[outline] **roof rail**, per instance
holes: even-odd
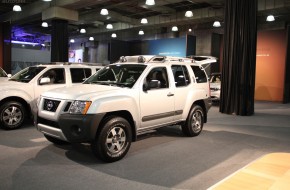
[[[161,62],[161,63],[165,62],[166,58],[166,56],[154,56],[146,63],[154,63]]]

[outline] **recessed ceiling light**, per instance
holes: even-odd
[[[275,19],[273,15],[268,15],[266,19],[266,21],[270,22],[275,21]]]
[[[112,33],[111,37],[114,38],[116,38],[117,37],[116,33]]]
[[[142,24],[147,24],[148,22],[149,21],[145,18],[142,18],[141,21]]]
[[[191,11],[186,11],[185,16],[186,17],[192,17],[193,16],[193,12]]]
[[[155,1],[153,0],[146,0],[145,4],[147,5],[151,5],[149,6],[155,5]]]
[[[140,30],[138,34],[140,35],[144,35],[144,31],[142,30]]]
[[[172,29],[172,31],[178,31],[178,27],[177,26],[173,26]]]
[[[86,33],[86,31],[83,27],[80,31],[80,33]]]
[[[213,27],[221,27],[221,23],[219,21],[215,21],[213,24]]]
[[[89,37],[89,41],[94,41],[94,37]]]
[[[111,24],[107,24],[106,28],[109,29],[113,29],[113,25]]]
[[[18,5],[14,5],[13,7],[13,11],[20,12],[18,11],[22,11],[21,7]]]
[[[108,15],[109,14],[107,9],[101,9],[100,14],[103,15]]]
[[[71,38],[70,43],[74,43],[75,41],[76,40],[72,39]]]
[[[42,22],[42,25],[40,26],[44,27],[48,27],[48,23],[46,22]]]

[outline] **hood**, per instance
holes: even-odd
[[[14,81],[7,80],[9,79],[7,77],[4,81],[4,79],[0,79],[1,83],[0,84],[0,91],[8,89],[25,89],[25,86],[30,83],[26,83]]]
[[[9,78],[7,77],[0,77],[0,82],[7,81],[8,81]]]
[[[120,87],[104,85],[88,84],[78,84],[80,85],[76,85],[68,87],[64,87],[51,90],[47,91],[42,94],[43,97],[48,97],[57,99],[76,100],[86,100],[93,96],[107,94],[121,89]]]

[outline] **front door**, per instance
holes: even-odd
[[[149,73],[144,80],[144,85],[146,86],[147,90],[140,89],[140,102],[141,124],[141,128],[147,128],[157,126],[163,124],[169,123],[173,121],[174,111],[174,95],[170,87],[168,77],[168,73],[166,67],[154,67]]]

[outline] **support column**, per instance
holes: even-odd
[[[67,62],[68,60],[68,21],[78,21],[78,12],[73,10],[66,9],[61,7],[51,7],[42,12],[42,20],[52,20],[51,22],[52,26],[51,41],[51,62]]]
[[[289,103],[290,101],[290,25],[288,25],[287,28],[287,46],[286,53],[285,70],[285,75],[284,86],[284,90],[283,103]]]
[[[222,71],[221,99],[220,104],[220,113],[242,115],[250,115],[254,114],[254,99],[255,81],[256,59],[256,55],[257,23],[256,19],[257,13],[257,0],[225,0],[225,16],[224,23],[225,21],[224,36],[224,50],[223,57],[224,61]]]
[[[57,20],[52,20],[51,25],[52,23],[51,42],[51,62],[68,62],[68,21],[64,20],[56,19]]]
[[[0,65],[7,73],[11,73],[11,27],[10,23],[4,22],[5,23],[0,23]]]

